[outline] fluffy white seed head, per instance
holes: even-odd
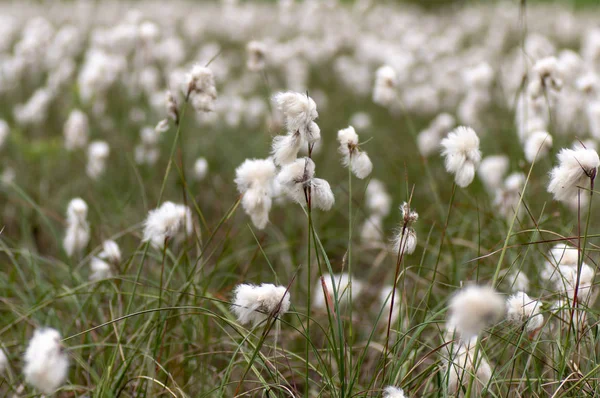
[[[552,147],[553,143],[552,135],[551,137],[547,132],[543,131],[537,131],[532,133],[526,140],[524,146],[525,157],[527,162],[531,163],[535,160],[539,160],[546,156]]]
[[[63,240],[63,248],[69,257],[80,254],[88,244],[90,239],[90,229],[87,221],[88,205],[80,198],[71,199],[67,209],[67,227],[64,239]]]
[[[335,198],[329,183],[326,180],[318,178],[313,178],[311,181],[311,200],[313,205],[318,208],[324,211],[329,211],[332,207],[335,202]]]
[[[282,112],[288,132],[293,133],[300,132],[301,136],[304,136],[311,122],[313,122],[318,116],[317,107],[315,101],[306,94],[288,91],[289,92],[281,92],[274,95],[273,99],[277,108]]]
[[[0,349],[0,374],[4,373],[4,372],[8,366],[8,359],[3,349],[1,347]]]
[[[477,339],[472,339],[467,343],[460,343],[452,354],[447,366],[448,376],[448,392],[455,396],[462,396],[461,391],[471,385],[474,396],[481,396],[482,391],[488,384],[491,378],[492,373],[492,369],[488,361],[480,350],[475,363],[475,349]]]
[[[111,240],[105,240],[102,246],[102,250],[99,254],[98,257],[107,261],[113,264],[119,264],[121,261],[121,253],[120,249],[118,245],[115,241]]]
[[[197,181],[201,181],[205,179],[208,173],[208,162],[204,157],[200,157],[195,161],[194,166],[194,177]]]
[[[390,66],[386,65],[379,68],[376,72],[375,81],[373,91],[373,100],[375,103],[385,107],[391,106],[397,98],[396,88],[397,82],[397,75],[395,70]]]
[[[0,119],[0,149],[3,147],[10,132],[10,128],[8,124],[5,120]]]
[[[98,257],[93,257],[90,261],[90,268],[91,272],[89,277],[90,281],[97,281],[105,279],[112,277],[112,273],[111,268],[109,263]]]
[[[450,314],[448,319],[447,328],[450,333],[455,331],[462,339],[469,339],[478,335],[482,332],[484,328],[500,319],[505,309],[504,301],[501,296],[490,287],[482,286],[469,286],[461,290],[452,297],[449,308]]]
[[[492,192],[501,187],[504,178],[509,168],[509,160],[507,155],[492,155],[486,157],[482,160],[477,172],[479,177],[488,191]]]
[[[192,217],[190,209],[186,206],[180,204],[176,204],[172,202],[165,202],[159,207],[150,211],[144,225],[144,231],[143,242],[150,242],[155,247],[163,249],[167,239],[178,239],[182,237],[191,235],[193,231]]]
[[[442,154],[445,158],[445,166],[447,171],[455,175],[455,181],[458,186],[465,188],[472,182],[477,168],[481,160],[481,153],[479,149],[479,139],[474,130],[468,127],[460,126],[448,134],[448,136],[442,140],[441,144],[443,149]]]
[[[30,341],[24,356],[25,365],[23,371],[26,382],[45,394],[51,394],[65,382],[67,376],[69,364],[69,359],[67,355],[64,351],[60,341],[61,337],[57,330],[49,328],[37,329]]]
[[[107,142],[101,141],[93,141],[88,148],[88,159],[86,168],[86,172],[89,177],[93,179],[97,179],[104,173],[106,166],[106,161],[110,153],[110,148]]]
[[[379,180],[373,178],[370,181],[365,193],[366,199],[366,208],[373,214],[377,214],[383,217],[387,216],[391,210],[392,199],[385,188],[384,184]]]
[[[276,171],[276,167],[271,159],[247,159],[236,170],[236,177],[234,181],[236,184],[239,192],[243,194],[242,205],[246,213],[250,216],[253,223],[258,229],[264,229],[269,221],[268,215],[272,205],[273,189],[273,184]]]
[[[272,142],[271,154],[275,163],[280,166],[288,164],[296,160],[303,143],[301,134],[297,132],[289,132],[288,134],[275,136]]]
[[[317,308],[326,309],[328,298],[327,300],[326,295],[331,299],[331,303],[337,299],[339,305],[347,305],[350,301],[355,302],[358,297],[360,297],[364,287],[363,283],[356,278],[352,278],[352,295],[350,298],[350,290],[349,286],[350,280],[348,273],[334,274],[332,275],[327,273],[322,275],[323,281],[318,280],[314,288],[313,305]],[[324,291],[323,283],[325,286],[326,294]]]
[[[291,199],[301,204],[306,204],[305,188],[309,187],[314,176],[315,168],[314,162],[309,157],[296,159],[296,160],[282,167],[276,178],[277,183],[282,189],[285,194]]]
[[[246,48],[247,56],[247,61],[246,65],[249,70],[255,72],[260,71],[264,69],[266,65],[267,50],[267,46],[265,43],[257,41],[252,41],[247,44]]]
[[[272,284],[261,284],[260,286],[249,284],[239,284],[234,291],[234,300],[231,309],[241,324],[246,324],[251,323],[255,326],[268,318],[271,314],[278,317],[287,313],[290,307],[290,295],[285,286],[276,286]]]
[[[564,148],[558,153],[558,157],[559,164],[552,169],[550,173],[550,182],[548,186],[548,192],[552,193],[555,200],[567,203],[573,200],[577,197],[579,187],[588,187],[591,179],[595,178],[600,161],[598,154],[595,150],[582,148],[576,150]],[[581,195],[585,194],[585,190]]]
[[[384,391],[383,398],[407,398],[404,392],[401,388],[393,387],[394,386],[389,386],[384,389]]]
[[[155,131],[159,134],[161,134],[167,132],[169,128],[169,120],[167,119],[161,119],[163,120],[159,121],[155,127]]]
[[[509,321],[521,323],[526,322],[527,324],[526,328],[530,333],[540,329],[544,320],[543,315],[540,313],[542,304],[537,300],[533,300],[525,292],[517,292],[508,298],[506,304],[507,314],[507,318]]]
[[[89,131],[89,124],[87,115],[80,110],[76,109],[76,110],[71,111],[64,126],[63,132],[65,140],[65,148],[70,151],[78,149],[84,148],[88,141]]]
[[[383,221],[381,215],[375,214],[368,217],[364,222],[362,226],[360,235],[362,243],[366,245],[377,245],[383,241]]]
[[[214,76],[212,72],[209,68],[196,64],[187,75],[187,95],[188,95],[192,105],[198,112],[212,112],[215,108],[215,101],[217,98],[217,91],[215,85]]]

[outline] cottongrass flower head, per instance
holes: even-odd
[[[388,216],[391,210],[392,199],[386,189],[384,184],[379,180],[372,178],[369,182],[365,192],[365,204],[370,213],[378,215],[382,217]]]
[[[381,315],[380,322],[385,323],[386,326],[390,320],[389,325],[395,325],[398,320],[400,315],[401,305],[400,301],[401,296],[399,293],[398,289],[394,289],[394,287],[390,285],[383,287],[378,295],[378,299],[379,309],[383,309]],[[392,294],[394,297],[393,309],[392,306]],[[390,311],[391,309],[391,320],[389,317]]]
[[[90,228],[87,219],[88,207],[85,201],[80,198],[71,199],[67,209],[67,226],[65,236],[63,242],[63,247],[68,256],[71,257],[76,254],[80,254],[88,244],[90,239]]]
[[[540,313],[542,305],[540,301],[531,299],[525,292],[517,292],[508,298],[506,302],[507,320],[517,323],[526,324],[527,331],[534,335],[542,326],[544,321],[543,315]]]
[[[83,148],[85,147],[88,141],[89,131],[89,123],[87,115],[80,110],[74,109],[69,115],[64,127],[63,132],[65,140],[65,148],[70,151]]]
[[[86,172],[89,177],[93,179],[97,179],[104,173],[106,166],[106,161],[110,153],[110,148],[108,144],[104,141],[95,141],[89,144],[88,151],[88,160],[86,168]]]
[[[373,102],[382,106],[387,107],[391,106],[397,98],[396,88],[397,82],[397,75],[395,69],[388,65],[383,65],[376,72],[376,76],[373,91]]]
[[[99,257],[93,256],[90,261],[90,268],[91,272],[89,276],[89,281],[97,281],[110,278],[112,277],[112,272],[110,264]]]
[[[412,226],[418,219],[418,213],[411,208],[407,202],[404,202],[400,207],[402,215],[402,224],[396,231],[392,239],[392,251],[400,256],[400,253],[407,254],[411,254],[415,251],[417,244],[417,236],[416,232]]]
[[[163,249],[167,241],[173,239],[177,240],[184,236],[192,235],[193,229],[192,215],[190,210],[187,206],[170,202],[165,202],[159,207],[150,211],[147,218],[144,223],[144,231],[143,242],[150,242],[155,248]]]
[[[281,316],[288,312],[290,305],[290,294],[285,286],[277,286],[272,284],[264,283],[260,285],[244,284],[238,285],[234,291],[234,300],[231,309],[241,324],[246,324],[251,323],[255,326],[265,320],[271,315],[275,317]]]
[[[97,256],[93,256],[90,261],[90,268],[91,272],[89,277],[90,281],[96,281],[110,278],[113,276],[112,267],[118,265],[121,261],[121,252],[117,243],[112,240],[105,240],[103,243],[101,252]]]
[[[325,180],[314,177],[315,171],[315,165],[311,158],[300,158],[282,167],[276,178],[277,183],[282,187],[284,193],[290,198],[300,204],[307,204],[310,199],[311,205],[325,211],[330,210],[334,203],[335,199],[329,183]]]
[[[417,137],[417,145],[422,156],[429,156],[439,151],[443,135],[456,125],[456,121],[454,117],[447,113],[442,113],[434,118],[428,127],[420,132]]]
[[[237,186],[238,192],[243,195],[242,200],[242,206],[251,219],[256,228],[261,229],[265,228],[269,220],[269,214],[272,204],[272,198],[274,194],[273,187],[273,183],[275,176],[276,168],[272,160],[270,159],[246,159],[236,170],[236,177],[234,181]]]
[[[122,258],[120,249],[118,245],[115,241],[111,240],[105,240],[102,246],[102,250],[99,254],[98,257],[106,260],[112,264],[119,264]]]
[[[552,169],[550,173],[550,181],[548,187],[548,192],[552,193],[555,200],[568,203],[576,199],[579,191],[579,187],[585,188],[590,181],[593,189],[593,182],[596,176],[598,166],[600,165],[600,160],[596,151],[592,149],[581,148],[579,149],[570,149],[564,148],[557,154],[559,164]]]
[[[454,295],[450,301],[449,309],[450,313],[447,324],[447,329],[450,334],[456,332],[463,340],[467,340],[480,334],[484,328],[500,319],[505,309],[505,304],[503,299],[492,287],[472,285],[462,289]]]
[[[4,372],[8,366],[8,359],[3,349],[0,346],[0,374],[4,373]]]
[[[186,99],[190,100],[193,107],[199,112],[212,112],[215,108],[215,101],[217,98],[217,94],[213,72],[208,68],[197,64],[193,66],[187,77],[187,88]]]
[[[294,92],[281,92],[274,95],[273,100],[277,108],[283,115],[287,131],[287,134],[282,136],[275,136],[272,143],[272,154],[275,164],[280,165],[284,165],[290,163],[295,160],[301,147],[306,144],[311,149],[320,138],[320,128],[314,121],[318,116],[317,108],[315,101],[306,94]]]
[[[553,140],[552,136],[545,131],[533,131],[527,138],[525,142],[524,147],[525,158],[529,163],[533,163],[534,160],[538,160],[543,158],[547,156],[553,144]]]
[[[456,184],[461,187],[467,187],[473,180],[477,168],[481,160],[481,153],[479,149],[479,138],[472,128],[463,126],[459,126],[451,132],[442,140],[441,145],[443,149],[442,154],[445,158],[445,165],[447,172],[454,174]]]
[[[209,166],[208,165],[208,161],[203,157],[201,157],[195,160],[193,171],[194,179],[198,181],[201,181],[205,179],[208,173]]]
[[[362,243],[369,246],[378,246],[383,240],[383,221],[382,216],[377,214],[373,214],[366,218],[362,226],[360,235]]]
[[[371,161],[366,152],[360,150],[358,135],[353,127],[351,126],[338,131],[339,151],[342,156],[342,162],[345,167],[350,167],[351,171],[357,178],[362,179],[366,178],[371,173],[373,166]]]
[[[326,309],[328,305],[332,304],[336,297],[339,305],[347,305],[351,302],[355,302],[357,298],[361,296],[364,286],[362,282],[355,278],[351,280],[348,273],[341,273],[332,275],[325,273],[315,285],[312,304],[315,308]],[[350,280],[352,283],[352,289],[350,289]],[[329,308],[331,312],[335,308]]]
[[[0,119],[0,149],[3,147],[10,132],[10,128],[8,124],[5,120]]]
[[[174,121],[176,125],[179,124],[179,114],[177,101],[173,95],[171,91],[167,91],[166,96],[166,109],[168,118],[169,118]]]
[[[250,41],[246,47],[247,57],[247,61],[246,65],[248,69],[253,72],[263,71],[266,65],[267,47],[265,43],[258,41]]]
[[[505,155],[493,155],[484,157],[477,171],[477,174],[487,190],[491,193],[502,186],[503,180],[509,168],[509,158]]]
[[[56,330],[51,328],[44,328],[42,329],[37,329],[30,341],[24,356],[25,365],[23,370],[26,382],[45,394],[51,394],[66,381],[69,365],[69,359],[62,346],[60,333]]]
[[[488,384],[492,375],[492,369],[488,361],[480,352],[476,359],[475,356],[477,338],[473,338],[466,342],[461,342],[455,348],[447,365],[448,389],[449,394],[459,397],[463,396],[463,390],[471,384],[472,388],[473,396],[481,396],[482,391]]]
[[[404,392],[401,388],[393,387],[394,386],[389,386],[384,389],[384,391],[383,398],[407,398]]]
[[[526,175],[520,172],[516,172],[509,175],[505,180],[502,186],[496,190],[496,195],[494,201],[494,205],[497,209],[498,213],[510,221],[516,212],[519,217],[524,210],[524,207],[519,205],[520,200],[526,180]]]

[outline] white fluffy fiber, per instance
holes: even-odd
[[[254,326],[267,319],[269,315],[280,316],[286,313],[290,307],[290,295],[285,286],[276,286],[272,284],[263,283],[259,286],[250,284],[241,284],[236,287],[234,293],[234,300],[231,309],[241,324],[253,323]]]
[[[45,328],[36,330],[28,346],[24,356],[25,365],[23,371],[26,382],[45,394],[51,394],[65,382],[67,376],[69,364],[69,359],[61,345],[61,336],[57,330],[49,328]]]
[[[445,158],[445,166],[447,171],[455,175],[455,181],[458,186],[465,188],[472,182],[477,168],[481,160],[481,153],[479,149],[479,138],[473,129],[468,127],[460,126],[448,134],[448,136],[442,140],[441,145],[443,149],[442,154]]]

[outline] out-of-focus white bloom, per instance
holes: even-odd
[[[384,217],[390,213],[392,200],[391,197],[386,190],[384,184],[380,181],[374,178],[370,180],[365,193],[366,208],[372,213]]]
[[[13,112],[15,118],[19,124],[26,125],[40,125],[47,117],[49,107],[53,98],[53,95],[48,88],[42,87],[35,91],[34,93],[25,104],[16,105]]]
[[[471,67],[464,70],[462,76],[465,83],[471,89],[481,89],[485,90],[489,88],[493,82],[494,76],[494,72],[491,66],[487,62],[483,62]]]
[[[121,253],[120,249],[118,245],[115,241],[111,240],[106,240],[103,242],[102,251],[99,253],[98,258],[106,260],[113,264],[119,264],[121,261]]]
[[[504,177],[509,169],[509,160],[507,155],[492,155],[484,158],[483,159],[477,171],[479,177],[488,191],[488,192],[492,192],[501,187]]]
[[[188,207],[180,204],[176,204],[172,202],[165,202],[159,207],[150,211],[147,218],[144,223],[144,231],[143,242],[152,242],[152,245],[163,250],[167,239],[178,239],[183,235],[188,236],[192,234],[193,230],[192,214]]]
[[[555,267],[547,262],[545,268],[541,274],[542,278],[549,280],[553,286],[557,291],[565,296],[567,300],[573,300],[575,289],[577,285],[577,278],[578,268],[576,264],[572,265],[562,264]],[[577,290],[578,301],[585,303],[591,294],[592,285],[595,274],[595,270],[585,263],[582,263],[581,272],[579,276],[579,284]]]
[[[384,391],[383,398],[407,398],[404,392],[401,388],[393,387],[394,386],[389,386],[384,389]]]
[[[264,283],[259,286],[248,284],[241,284],[236,287],[234,293],[234,300],[231,309],[241,324],[247,324],[251,322],[255,326],[268,318],[272,314],[276,317],[284,315],[290,309],[290,295],[285,286],[278,286]]]
[[[242,205],[246,213],[250,216],[253,223],[258,229],[264,229],[269,220],[268,216],[272,205],[273,189],[273,181],[275,177],[276,167],[271,159],[246,159],[236,170],[236,177],[234,181],[236,183],[238,191],[243,194]]]
[[[456,122],[453,116],[447,113],[441,113],[433,119],[429,126],[418,134],[417,139],[417,145],[422,156],[428,156],[440,150],[442,137],[445,133],[454,127]]]
[[[491,287],[479,286],[469,286],[461,290],[452,297],[449,308],[450,314],[446,327],[449,333],[456,332],[462,339],[467,340],[480,334],[484,328],[498,320],[502,315],[505,308],[504,301],[500,295]]]
[[[401,251],[405,254],[412,254],[416,248],[417,242],[417,236],[416,231],[411,227],[418,219],[418,213],[417,213],[409,207],[408,203],[404,202],[400,207],[402,215],[402,223],[397,229],[392,240],[392,248],[393,252],[399,255]]]
[[[155,131],[160,134],[165,132],[168,131],[169,127],[169,123],[168,119],[164,119],[160,121],[159,121],[155,127]]]
[[[445,164],[446,170],[450,173],[455,174],[455,181],[458,186],[465,188],[472,182],[477,168],[481,160],[481,153],[479,149],[479,139],[474,130],[468,127],[460,126],[448,134],[448,136],[442,140],[441,144],[443,148],[442,154],[445,158]]]
[[[346,128],[338,131],[339,151],[342,156],[342,161],[345,167],[350,167],[353,174],[360,179],[364,179],[371,173],[373,166],[371,161],[366,152],[364,152],[359,149],[358,136],[352,126]]]
[[[322,276],[325,286],[327,294],[332,302],[336,300],[336,296],[339,305],[347,305],[350,301],[354,302],[360,295],[363,289],[363,283],[355,278],[352,278],[352,297],[350,297],[350,286],[349,288],[350,279],[349,274],[345,273],[331,275],[326,273]],[[327,301],[321,280],[318,280],[314,288],[313,304],[316,308],[327,309]]]
[[[200,112],[210,112],[214,110],[217,97],[217,93],[215,85],[213,73],[209,68],[198,65],[194,65],[187,77],[187,95],[189,98],[193,107]]]
[[[88,151],[88,160],[86,168],[87,175],[92,179],[96,179],[101,176],[104,172],[106,167],[106,161],[109,155],[110,151],[110,147],[106,142],[102,141],[95,141],[89,144]]]
[[[375,103],[385,107],[391,106],[397,98],[396,88],[397,80],[397,75],[395,70],[390,65],[386,65],[380,67],[376,72],[376,76],[373,91],[373,100]]]
[[[392,294],[394,289],[392,285],[388,286],[384,286],[381,290],[379,294],[379,301],[380,307],[378,308],[383,308],[380,320],[384,320],[387,325],[388,320],[390,320],[389,316],[390,310],[392,303]],[[401,304],[401,296],[396,288],[394,296],[394,302],[392,312],[390,325],[395,325],[400,315]]]
[[[562,78],[560,74],[556,57],[550,56],[538,60],[533,67],[532,81],[528,84],[528,94],[534,97],[542,96],[544,90],[545,91],[552,93],[561,89],[563,85]]]
[[[8,365],[8,359],[3,349],[1,347],[0,349],[0,374],[2,374],[6,369]]]
[[[257,41],[252,41],[247,44],[246,48],[247,54],[247,61],[246,65],[249,70],[254,72],[261,71],[265,68],[266,65],[267,47],[265,43]]]
[[[531,163],[535,160],[539,160],[547,155],[553,144],[553,140],[551,135],[544,131],[537,131],[532,133],[526,140],[524,146],[525,157],[527,162]]]
[[[350,124],[360,131],[365,130],[371,127],[372,123],[371,118],[369,114],[365,112],[358,112],[353,114],[350,118]]]
[[[111,269],[110,264],[98,257],[93,256],[90,261],[90,267],[91,273],[89,277],[90,281],[97,281],[105,279],[112,277],[112,273]]]
[[[208,162],[204,157],[200,157],[195,161],[194,166],[194,178],[198,181],[204,180],[206,177],[208,173]]]
[[[179,123],[179,116],[178,105],[176,100],[171,91],[167,91],[166,96],[166,104],[167,116],[171,119],[177,124]]]
[[[85,147],[88,141],[89,131],[89,124],[87,115],[80,110],[76,109],[70,112],[68,119],[65,123],[63,132],[65,140],[65,148],[70,151]]]
[[[529,286],[530,284],[529,279],[523,271],[516,270],[509,273],[505,278],[506,283],[510,286],[511,291],[516,292],[521,291],[525,291],[529,290]]]
[[[534,332],[540,329],[544,320],[543,316],[540,312],[542,304],[537,300],[533,300],[525,293],[520,291],[509,297],[506,302],[507,314],[507,320],[515,322],[526,322],[527,324],[526,328],[530,332]]]
[[[140,135],[141,143],[135,147],[134,154],[134,159],[137,164],[141,164],[154,165],[157,161],[160,155],[158,144],[160,132],[149,126],[145,126],[140,131]]]
[[[63,247],[68,256],[70,257],[76,254],[80,254],[85,248],[89,242],[90,238],[90,228],[87,219],[88,207],[85,201],[79,198],[71,200],[67,209],[67,227],[65,237],[63,241]]]
[[[586,149],[582,148],[577,150],[562,148],[558,155],[559,164],[550,171],[550,182],[548,186],[548,192],[552,193],[555,200],[562,201],[567,203],[577,197],[579,187],[586,187],[589,181],[595,178],[600,161],[597,152],[591,149]]]
[[[61,344],[61,336],[57,330],[49,328],[43,329],[37,329],[30,341],[24,356],[25,365],[23,371],[26,382],[45,394],[51,394],[66,381],[69,365],[69,359]]]
[[[383,241],[383,221],[380,215],[375,214],[368,217],[365,221],[361,229],[361,240],[364,244],[369,245],[377,244]]]
[[[282,112],[287,130],[287,134],[283,136],[278,136],[274,137],[272,147],[272,153],[275,164],[280,165],[288,164],[296,159],[298,152],[304,143],[312,147],[320,138],[320,128],[314,121],[318,116],[316,104],[308,95],[294,92],[281,92],[276,94],[273,98],[277,108]]]
[[[10,132],[10,128],[7,122],[1,119],[0,120],[0,149],[3,147]]]
[[[523,173],[515,172],[508,176],[505,180],[503,185],[496,190],[496,195],[494,201],[494,205],[500,214],[508,220],[511,220],[518,208],[519,217],[524,210],[524,207],[519,207],[519,204],[523,188],[526,181],[526,177]]]
[[[2,172],[0,175],[0,182],[3,184],[13,184],[16,178],[16,173],[14,169],[10,167],[6,167]]]
[[[472,384],[472,391],[475,396],[480,396],[483,390],[488,384],[492,374],[491,366],[480,349],[477,359],[474,357],[476,349],[477,339],[473,338],[468,343],[459,343],[447,364],[448,378],[448,391],[450,395],[462,396],[461,390]],[[477,368],[475,369],[475,361],[477,361]]]
[[[600,101],[593,101],[586,106],[586,113],[588,124],[590,134],[596,139],[600,139]]]

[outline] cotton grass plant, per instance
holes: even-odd
[[[47,9],[35,3],[3,4],[0,44],[0,146],[1,160],[0,293],[0,396],[340,397],[433,397],[592,396],[600,394],[596,267],[597,261],[596,196],[600,45],[595,16],[554,6],[504,3],[426,11],[406,6],[307,2],[194,4],[178,1],[166,4],[58,4]]]

